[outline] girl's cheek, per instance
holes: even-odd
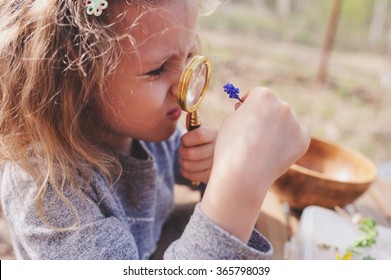
[[[173,84],[171,83],[169,79],[165,78],[157,82],[153,85],[153,89],[152,91],[156,96],[153,97],[159,99],[161,100],[164,100],[168,94],[169,94]]]

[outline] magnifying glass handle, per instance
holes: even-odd
[[[195,112],[188,113],[187,116],[187,122],[186,120],[187,126],[187,130],[190,131],[195,129],[201,126],[201,122],[199,116],[198,111],[193,111]]]
[[[195,129],[201,126],[201,122],[199,116],[198,111],[193,111],[195,112],[188,113],[187,116],[186,125],[187,123],[187,130],[190,131]],[[192,181],[192,185],[199,188],[199,189],[201,193],[201,198],[202,198],[205,191],[206,185],[206,184],[196,181]]]

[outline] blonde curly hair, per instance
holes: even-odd
[[[16,1],[3,1],[0,5],[0,158],[2,162],[9,160],[15,162],[30,174],[38,184],[37,205],[42,214],[42,198],[49,185],[75,211],[62,193],[62,188],[67,184],[77,191],[81,191],[82,185],[76,178],[92,179],[92,170],[97,170],[111,183],[121,174],[121,167],[116,157],[109,151],[95,142],[90,133],[92,99],[101,96],[103,92],[103,82],[115,69],[121,57],[120,41],[124,39],[133,42],[129,32],[120,33],[116,28],[116,22],[109,21],[105,14],[111,7],[120,2],[129,4],[152,4],[157,1],[141,1],[111,0],[108,7],[100,17],[86,15],[84,0],[18,0]],[[212,0],[204,2],[210,10]],[[115,19],[119,22],[124,15],[119,14]]]

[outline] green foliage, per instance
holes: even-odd
[[[343,5],[341,13],[341,23],[346,24],[350,26],[361,27],[366,28],[369,21],[370,21],[375,0],[367,0],[363,1],[351,0],[343,0]]]
[[[338,259],[350,259],[356,255],[362,255],[362,251],[363,249],[372,247],[376,242],[376,239],[378,235],[377,224],[372,218],[366,217],[361,220],[359,229],[362,235],[353,245],[348,247],[344,256],[343,257],[337,256]],[[364,255],[361,259],[368,260],[373,260],[374,258],[369,255]]]
[[[207,28],[222,28],[230,31],[251,33],[255,35],[283,39],[289,41],[316,46],[322,46],[325,35],[332,6],[334,0],[291,0],[290,12],[287,16],[278,15],[278,0],[228,0],[223,3],[213,16],[202,19],[201,23]],[[375,45],[368,45],[368,33],[371,22],[373,19],[373,13],[376,0],[342,0],[342,6],[335,45],[336,49],[349,50],[365,49],[379,52],[383,52],[388,45],[387,38],[389,30],[391,30],[391,0],[388,0],[388,9],[381,40]]]

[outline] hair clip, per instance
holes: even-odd
[[[239,88],[237,88],[230,83],[228,83],[222,88],[224,88],[224,92],[225,92],[229,95],[229,99],[230,98],[236,99],[243,103],[243,101],[239,96],[239,92],[240,92]]]
[[[105,0],[85,0],[85,5],[87,8],[87,14],[90,15],[100,16],[101,15],[103,10],[107,8],[108,4],[109,3]]]

